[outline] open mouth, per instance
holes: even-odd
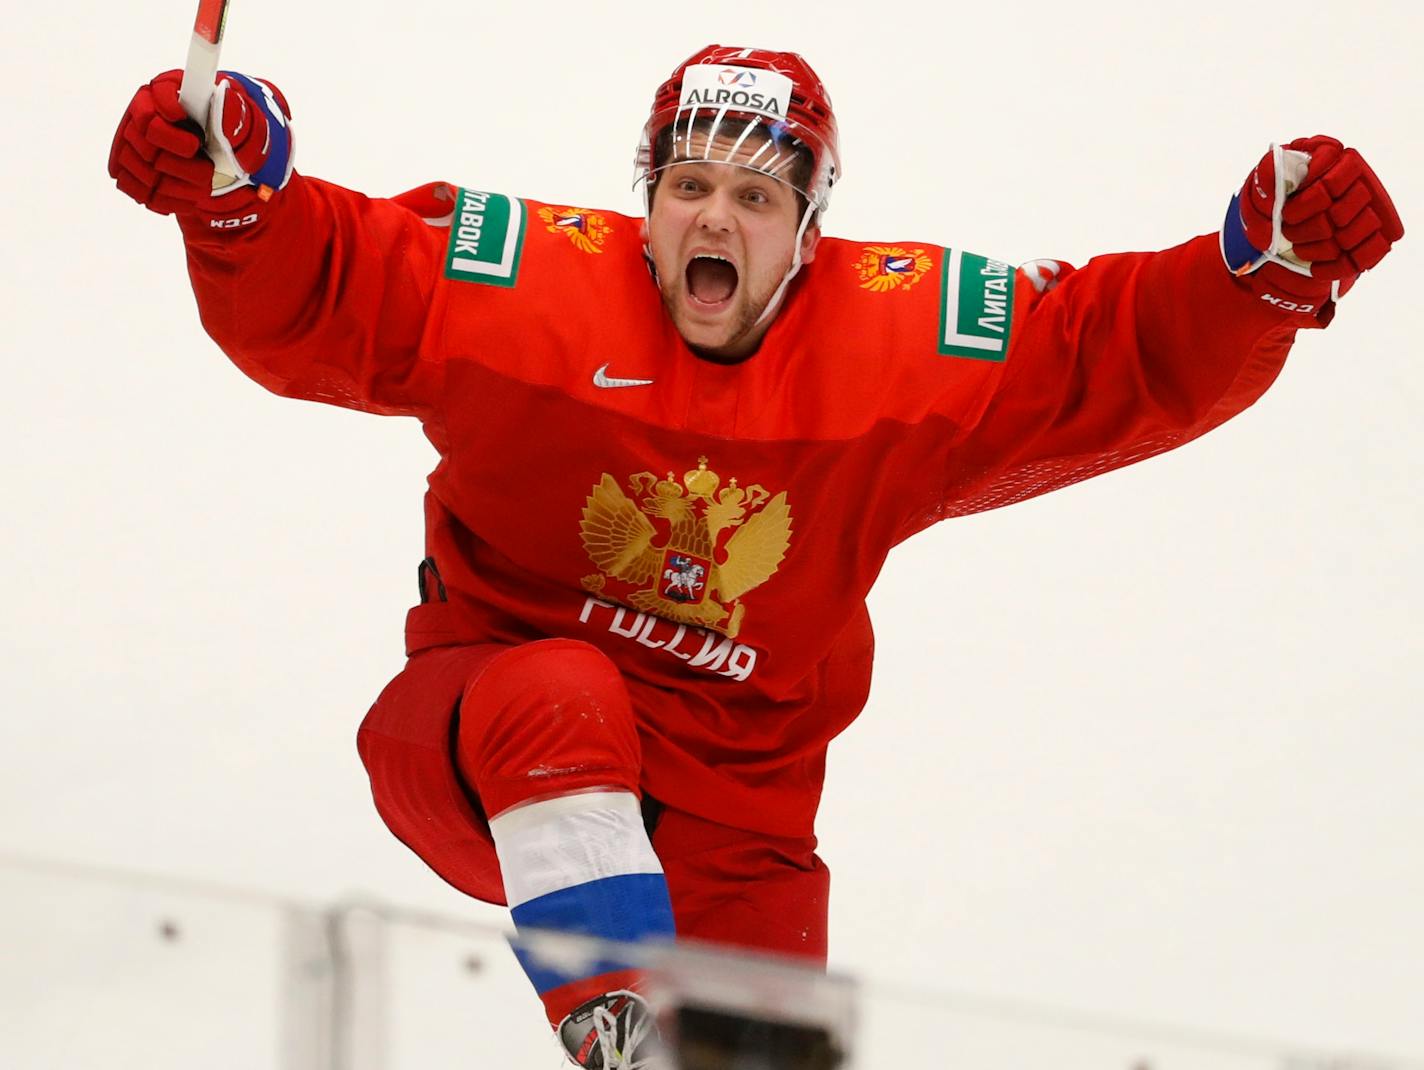
[[[687,291],[690,299],[694,304],[714,309],[728,303],[737,289],[739,278],[736,266],[729,260],[714,254],[698,254],[690,259],[685,272]]]

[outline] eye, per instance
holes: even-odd
[[[700,188],[699,183],[693,178],[689,176],[680,176],[675,183],[675,187],[679,192],[688,193],[696,193]]]
[[[752,204],[761,205],[769,203],[769,197],[766,191],[762,189],[757,188],[749,190],[743,198]]]

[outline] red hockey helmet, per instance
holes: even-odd
[[[659,169],[692,159],[732,163],[766,173],[796,188],[816,212],[825,211],[831,187],[841,175],[837,127],[830,99],[819,77],[802,57],[794,53],[711,44],[689,58],[658,88],[637,155],[635,182],[651,183]]]

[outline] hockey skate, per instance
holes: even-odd
[[[837,1070],[850,1064],[857,1024],[857,987],[853,979],[775,956],[691,942],[620,944],[573,933],[532,929],[507,937],[511,946],[528,960],[569,976],[599,972],[600,963],[636,967],[642,975],[639,993],[618,989],[579,1005],[560,1022],[556,1036],[568,1065],[585,1070]]]
[[[597,997],[577,1007],[559,1025],[558,1036],[571,1065],[586,1070],[669,1070],[670,1064],[663,1058],[654,1017],[643,998],[630,991],[620,990]]]

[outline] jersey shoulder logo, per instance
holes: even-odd
[[[540,207],[537,213],[550,233],[565,235],[574,247],[586,253],[603,253],[602,246],[613,229],[603,214],[570,207]]]
[[[793,530],[785,492],[772,495],[760,485],[740,487],[734,477],[723,488],[720,475],[708,469],[707,457],[700,457],[697,466],[679,481],[670,471],[663,480],[646,471],[630,476],[625,489],[607,472],[592,489],[584,507],[580,529],[583,547],[599,572],[582,578],[582,588],[599,598],[613,600],[680,624],[694,625],[735,639],[746,611],[742,596],[771,578],[785,557]]]
[[[863,250],[859,258],[851,263],[859,275],[861,288],[880,293],[896,290],[907,292],[933,267],[932,258],[922,249],[907,249],[897,246],[867,245]]]
[[[1014,303],[1015,269],[1007,263],[956,249],[945,249],[943,260],[939,352],[943,355],[999,362],[1005,360],[1009,345]]]
[[[525,235],[525,209],[522,201],[508,196],[460,188],[451,222],[445,271],[446,277],[453,280],[512,288],[517,281]]]

